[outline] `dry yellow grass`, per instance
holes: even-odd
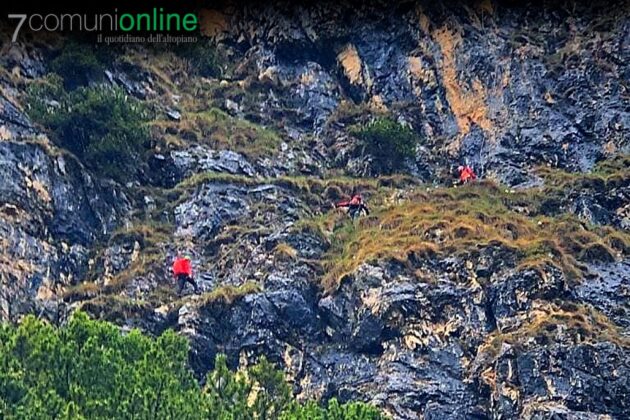
[[[579,278],[583,269],[580,258],[611,260],[628,251],[630,235],[605,227],[586,226],[574,217],[567,215],[556,218],[542,216],[532,217],[513,211],[510,206],[515,202],[521,204],[530,199],[528,195],[507,194],[491,183],[479,183],[462,188],[443,188],[411,194],[403,203],[384,208],[361,220],[357,226],[347,225],[330,236],[331,246],[325,265],[327,272],[323,280],[326,291],[334,290],[342,279],[353,272],[363,263],[390,257],[404,262],[410,253],[429,254],[452,254],[463,253],[491,244],[498,244],[512,249],[520,255],[524,265],[550,263],[562,269],[569,278]]]
[[[141,253],[136,261],[132,262],[131,266],[117,274],[106,282],[102,289],[105,294],[117,293],[121,291],[135,279],[148,274],[155,270],[155,267],[164,264],[165,256],[159,252],[151,253]]]
[[[581,173],[569,172],[544,166],[537,168],[537,172],[545,181],[546,189],[565,189],[570,186],[572,189],[585,188],[600,188],[609,185],[614,185],[626,183],[630,178],[630,174],[627,170],[630,165],[630,155],[625,155],[621,154],[600,162],[596,165],[592,171],[588,173]]]
[[[295,260],[298,256],[297,250],[290,245],[286,243],[280,243],[276,245],[274,251],[274,255],[281,260]]]
[[[180,121],[159,120],[151,123],[154,134],[162,136],[167,142],[176,143],[167,132],[171,129],[179,133],[192,133],[200,143],[205,143],[218,150],[232,150],[252,158],[271,157],[276,155],[280,147],[282,140],[279,134],[272,128],[264,127],[244,119],[234,117],[217,108],[212,108],[198,112],[184,111]]]
[[[76,285],[69,287],[64,291],[63,295],[63,299],[71,301],[81,300],[94,297],[99,294],[101,289],[99,285],[93,282],[83,282]]]
[[[248,186],[267,185],[274,185],[300,193],[302,198],[313,209],[323,206],[331,206],[333,202],[348,197],[355,189],[369,197],[370,203],[379,204],[387,194],[391,194],[397,188],[408,187],[419,184],[418,180],[406,175],[395,175],[376,178],[355,178],[344,176],[335,176],[324,178],[300,176],[260,177],[251,177],[214,172],[206,172],[193,175],[179,183],[172,190],[179,198],[170,200],[170,204],[177,204],[186,193],[205,183],[228,183]]]
[[[138,317],[144,317],[152,310],[149,304],[142,300],[132,299],[124,296],[116,295],[100,295],[92,299],[83,301],[79,309],[83,310],[91,314],[100,319],[104,319],[114,322],[124,322],[131,318]]]
[[[109,243],[115,243],[121,241],[125,242],[138,241],[142,247],[154,246],[160,243],[167,243],[171,238],[173,228],[168,225],[150,221],[146,222],[141,222],[128,227],[124,227],[115,231],[110,238]]]
[[[217,302],[229,305],[235,301],[246,295],[256,293],[261,291],[261,288],[259,284],[254,282],[247,282],[239,286],[226,285],[221,286],[207,293],[202,294],[200,298],[201,305],[206,305]]]
[[[557,304],[553,303],[534,302],[534,307],[527,315],[527,319],[520,327],[513,331],[501,333],[497,331],[489,336],[485,343],[480,346],[479,352],[493,356],[497,355],[503,343],[514,345],[523,345],[533,340],[537,341],[541,344],[557,341],[553,335],[560,333],[571,339],[575,343],[592,343],[604,341],[611,342],[623,347],[630,347],[630,339],[620,334],[619,328],[602,313],[588,305],[568,303]]]

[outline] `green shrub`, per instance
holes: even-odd
[[[273,419],[278,418],[288,405],[292,397],[290,389],[284,378],[282,371],[277,370],[263,357],[259,363],[251,367],[245,372],[233,372],[228,369],[225,356],[220,354],[216,359],[214,371],[209,375],[204,391],[208,401],[208,418],[217,419]]]
[[[187,365],[188,347],[186,340],[169,331],[153,341],[136,330],[124,335],[112,324],[89,320],[85,314],[78,313],[64,328],[56,329],[32,316],[28,317],[17,327],[3,325],[0,330],[0,418],[81,418],[100,419],[123,418],[192,418],[196,416],[201,399],[198,386]]]
[[[302,404],[292,400],[292,394],[282,371],[276,369],[263,357],[258,364],[251,367],[245,372],[233,372],[228,370],[225,355],[218,355],[216,361],[214,371],[209,375],[204,392],[207,399],[207,418],[216,419],[262,419],[307,420],[317,419],[326,420],[378,420],[386,418],[375,408],[360,402],[340,404],[334,399],[330,400],[327,406],[321,406],[313,401]]]
[[[103,76],[105,68],[103,61],[105,59],[103,50],[95,51],[94,46],[75,42],[68,42],[63,48],[57,56],[51,62],[51,70],[61,76],[67,89],[73,89],[77,87],[87,85],[90,81],[101,79]]]
[[[51,138],[55,144],[72,152],[88,167],[100,174],[124,182],[136,171],[139,156],[148,137],[148,130],[144,123],[148,120],[147,111],[142,103],[126,95],[120,88],[96,87],[82,87],[67,93],[59,84],[59,78],[53,76],[49,78],[47,83],[35,85],[29,89],[30,114],[33,120],[43,125],[50,130]]]
[[[358,402],[341,404],[335,399],[331,399],[325,408],[312,401],[303,405],[295,403],[290,404],[289,408],[284,412],[280,418],[282,420],[339,420],[343,419],[352,420],[380,420],[385,418],[377,409],[369,405]]]
[[[217,356],[214,370],[208,374],[203,390],[194,379],[188,363],[188,342],[170,330],[153,339],[135,330],[124,334],[114,325],[106,322],[90,320],[85,314],[77,312],[66,326],[57,329],[31,316],[25,318],[19,326],[0,324],[0,419],[43,418],[79,418],[102,419],[118,418],[223,419],[288,419],[373,420],[383,418],[375,409],[362,403],[339,404],[334,399],[324,408],[311,401],[303,405],[293,401],[291,392],[283,374],[264,358],[257,364],[244,371],[234,372],[228,369],[225,355]]]
[[[404,168],[405,161],[414,157],[419,138],[413,130],[398,123],[388,118],[379,118],[368,124],[367,126],[352,130],[353,134],[361,141],[361,146],[364,152],[372,158],[372,168],[376,173],[389,174],[400,170]]]
[[[211,46],[209,41],[202,37],[200,41],[192,43],[185,43],[175,50],[177,54],[189,62],[191,72],[204,77],[217,77],[221,76],[221,68],[219,62],[219,57],[215,48]]]

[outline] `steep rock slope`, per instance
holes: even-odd
[[[623,81],[627,75],[628,3],[617,4],[620,13],[612,14],[610,4],[566,4],[548,8],[524,6],[518,7],[492,2],[465,4],[398,2],[389,7],[382,3],[299,6],[279,2],[272,4],[210,12],[204,21],[206,33],[236,51],[243,51],[250,67],[238,66],[235,75],[254,70],[254,77],[271,85],[269,92],[289,90],[277,100],[303,129],[319,131],[330,144],[344,141],[344,111],[348,104],[361,104],[363,111],[381,112],[391,110],[426,136],[429,153],[419,155],[418,167],[430,178],[438,169],[432,164],[437,158],[467,160],[489,175],[511,184],[524,183],[530,175],[522,167],[532,161],[586,171],[605,154],[627,149],[627,87]],[[266,101],[264,110],[271,118],[279,109]]]
[[[2,316],[6,319],[13,319],[21,313],[38,310],[32,300],[34,296],[41,302],[54,297],[68,284],[83,278],[88,269],[90,248],[98,238],[111,233],[115,227],[124,221],[124,216],[129,210],[129,204],[123,192],[114,184],[97,180],[84,171],[81,164],[72,156],[53,148],[46,139],[35,137],[35,129],[25,115],[19,112],[11,102],[2,96],[0,106],[5,138],[0,143],[0,173],[3,180],[0,186],[1,205],[0,226],[2,233],[0,275],[2,279]]]
[[[297,395],[369,400],[395,418],[478,418],[627,416],[629,412],[629,211],[627,78],[629,20],[626,2],[613,7],[566,5],[521,9],[489,1],[467,6],[420,3],[297,6],[279,2],[267,6],[231,5],[202,11],[203,31],[211,40],[195,53],[215,56],[214,77],[202,77],[195,68],[195,57],[131,45],[91,83],[120,87],[152,108],[151,140],[141,174],[125,186],[98,178],[77,159],[46,138],[47,131],[29,120],[28,86],[43,81],[58,45],[3,43],[0,162],[2,317],[13,320],[32,311],[59,323],[77,307],[127,327],[137,326],[154,333],[172,327],[192,341],[191,362],[201,378],[220,351],[227,354],[231,365],[246,364],[262,353],[286,369]],[[409,125],[423,138],[407,176],[348,178],[375,172],[349,128],[383,114]],[[175,297],[169,271],[172,256],[183,250],[192,253],[203,295]],[[354,224],[329,208],[353,189],[362,190],[372,208],[372,215]],[[452,167],[466,160],[490,181],[462,188],[449,187]]]

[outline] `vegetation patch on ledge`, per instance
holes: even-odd
[[[261,291],[261,287],[258,283],[249,281],[239,286],[229,285],[222,285],[209,292],[205,293],[200,296],[200,302],[203,306],[214,303],[221,303],[230,305],[237,300],[247,295],[257,293]]]
[[[604,315],[591,306],[587,305],[568,302],[562,303],[537,303],[534,309],[529,312],[527,321],[514,331],[493,333],[479,349],[480,353],[484,353],[494,357],[498,355],[503,343],[522,346],[532,343],[543,345],[561,341],[556,336],[561,334],[575,344],[603,342],[610,342],[623,347],[630,348],[630,339],[620,334],[619,328]]]
[[[604,186],[608,184],[617,185],[624,183],[630,182],[630,174],[627,169],[630,167],[630,155],[621,154],[608,159],[598,162],[593,169],[589,173],[569,172],[542,166],[537,169],[537,173],[544,179],[547,187],[566,189],[569,187],[572,189],[579,189],[600,186]]]
[[[151,117],[146,104],[128,96],[121,88],[110,88],[102,86],[84,86],[71,91],[66,91],[58,75],[52,74],[41,81],[30,83],[26,97],[29,115],[33,120],[47,129],[53,142],[57,145],[71,152],[82,162],[99,175],[109,177],[121,182],[126,182],[138,171],[149,135],[145,124]]]
[[[240,299],[250,294],[254,294],[262,291],[261,287],[257,282],[249,281],[238,286],[232,285],[221,285],[208,292],[203,293],[199,295],[187,296],[182,297],[169,304],[172,310],[175,308],[179,308],[186,303],[191,303],[192,305],[201,307],[216,304],[230,305]]]
[[[124,323],[129,319],[147,317],[152,311],[151,306],[144,300],[135,299],[120,295],[109,294],[102,294],[94,298],[81,303],[80,309],[96,317],[96,318],[118,323]]]
[[[532,188],[529,192],[532,199],[537,199],[540,210],[559,209],[568,203],[573,195],[580,194],[609,192],[621,187],[628,186],[630,182],[630,174],[627,170],[630,164],[630,155],[621,154],[599,162],[595,166],[590,172],[570,172],[561,169],[542,166],[536,168],[535,173],[543,180],[544,184],[537,188]]]
[[[146,251],[150,250],[155,251],[160,244],[167,243],[171,240],[173,232],[173,226],[149,220],[147,221],[141,221],[131,226],[121,228],[113,232],[109,239],[109,244],[124,243],[131,243],[138,242],[141,248]]]
[[[161,120],[153,121],[152,126],[159,132],[166,133],[176,131],[179,136],[188,140],[206,144],[217,150],[232,150],[253,159],[276,156],[283,139],[275,129],[260,125],[242,118],[235,117],[218,108],[212,108],[199,112],[184,112],[180,121]]]
[[[326,196],[340,196],[350,193],[353,188],[363,192],[374,192],[385,188],[400,188],[420,185],[419,181],[411,176],[401,175],[382,176],[375,178],[355,178],[347,176],[314,177],[302,176],[255,177],[210,171],[195,174],[183,180],[174,187],[173,191],[179,193],[190,190],[207,183],[227,183],[244,186],[273,185],[308,194],[314,194]]]
[[[325,289],[329,291],[337,288],[343,278],[353,272],[363,263],[385,258],[393,258],[404,262],[410,253],[447,254],[465,253],[473,249],[497,243],[515,250],[522,259],[530,264],[538,260],[548,261],[564,271],[568,278],[576,279],[582,276],[584,268],[581,260],[613,260],[627,253],[630,245],[630,235],[607,226],[588,226],[574,216],[566,214],[559,217],[535,216],[523,214],[522,205],[533,204],[530,193],[508,193],[492,183],[481,182],[473,185],[456,188],[438,188],[412,192],[403,202],[375,210],[370,216],[360,220],[356,225],[346,224],[329,235],[330,247],[324,264],[326,271],[323,281]]]

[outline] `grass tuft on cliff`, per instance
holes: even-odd
[[[626,253],[630,244],[630,235],[607,227],[589,226],[571,215],[566,214],[556,217],[528,214],[527,205],[536,206],[530,193],[509,193],[489,182],[481,182],[458,188],[440,188],[414,191],[401,203],[381,207],[355,225],[347,224],[330,234],[329,239],[331,246],[325,262],[326,273],[323,280],[325,289],[329,291],[337,288],[343,278],[351,274],[363,263],[390,258],[404,262],[411,253],[426,255],[430,257],[435,255],[462,254],[490,245],[499,245],[514,250],[524,265],[534,265],[549,263],[563,270],[568,277],[575,279],[582,276],[584,267],[581,262],[594,260],[611,261]]]
[[[154,129],[165,133],[176,132],[178,137],[208,145],[216,150],[232,150],[253,159],[276,156],[282,140],[277,131],[272,128],[265,127],[242,118],[235,117],[218,108],[211,108],[206,110],[194,112],[184,112],[180,121],[173,121],[159,120],[152,123]],[[181,140],[175,139],[172,142],[181,144]],[[167,140],[169,135],[163,134]]]
[[[630,348],[630,339],[620,334],[619,328],[608,319],[605,315],[588,305],[569,302],[554,303],[540,302],[534,302],[534,308],[527,314],[528,320],[515,330],[507,332],[501,332],[497,331],[490,335],[484,344],[480,347],[479,351],[494,357],[499,353],[503,343],[522,346],[532,343],[544,345],[569,340],[574,344],[605,342],[610,342],[623,347]]]
[[[107,49],[96,46],[73,41],[69,41],[58,51],[56,57],[50,62],[50,67],[52,71],[60,75],[63,79],[65,88],[71,90],[81,86],[87,86],[90,82],[102,80],[104,77],[104,72],[106,68],[106,63],[113,59],[111,52]]]
[[[239,286],[227,285],[220,286],[209,292],[205,293],[200,296],[200,299],[202,306],[214,303],[221,303],[230,305],[235,301],[247,295],[260,292],[261,290],[260,285],[254,282],[247,282]]]
[[[605,187],[607,184],[613,186],[626,182],[630,179],[630,175],[627,170],[630,165],[630,155],[621,154],[608,159],[598,162],[593,169],[593,170],[587,173],[569,172],[558,169],[543,166],[538,168],[537,172],[544,180],[547,188],[567,189],[569,186],[573,189],[586,189],[596,187]]]

